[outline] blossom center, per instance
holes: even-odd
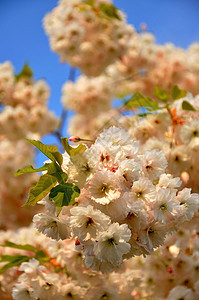
[[[82,170],[85,172],[90,172],[91,170],[91,169],[88,164],[87,162],[86,164],[82,166]]]
[[[135,215],[134,213],[129,213],[127,217],[129,219],[131,219],[136,216]]]
[[[179,157],[177,155],[174,160],[177,161],[179,161]]]
[[[102,295],[100,299],[107,300],[108,298],[107,294],[106,293]]]
[[[127,174],[125,173],[124,172],[123,176],[126,181],[128,181]]]
[[[146,165],[146,169],[152,169],[152,166],[150,165]]]
[[[199,132],[196,130],[193,131],[193,136],[196,137],[199,135]]]
[[[167,208],[166,204],[162,204],[160,207],[160,209],[164,211],[164,210],[168,209]]]
[[[151,228],[149,228],[148,233],[149,234],[153,234],[154,232],[155,231]]]
[[[89,217],[86,223],[86,227],[87,227],[92,224],[94,223],[92,219],[92,218]]]
[[[108,188],[107,185],[102,185],[100,191],[101,189],[101,191],[104,195],[106,191],[107,193]]]
[[[136,194],[138,198],[140,198],[142,194],[142,192],[137,192],[137,194]]]
[[[108,244],[113,245],[117,244],[116,243],[115,239],[113,237],[107,240]]]

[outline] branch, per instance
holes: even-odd
[[[60,119],[60,124],[59,126],[53,133],[58,139],[61,144],[61,138],[63,129],[67,116],[67,110],[64,108],[63,107]],[[70,67],[68,78],[67,82],[68,81],[73,81],[75,80],[75,76],[76,70],[74,67]]]

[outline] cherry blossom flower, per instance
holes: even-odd
[[[37,230],[41,232],[47,236],[57,240],[61,239],[65,239],[70,237],[70,233],[68,221],[60,218],[55,217],[45,213],[39,213],[34,216],[33,221]]]
[[[117,183],[117,179],[113,173],[109,171],[102,170],[97,172],[93,175],[93,176],[89,184],[89,190],[91,194],[91,199],[96,202],[104,205],[109,203],[119,198],[120,194]]]
[[[120,225],[117,223],[113,223],[108,229],[107,231],[99,233],[97,237],[97,242],[94,246],[94,253],[97,257],[99,259],[102,261],[107,261],[113,264],[116,264],[121,263],[122,259],[122,255],[126,254],[130,249],[130,245],[127,242],[129,241],[131,233],[126,224]]]
[[[95,238],[97,233],[97,232],[102,231],[107,229],[110,223],[110,218],[98,210],[94,210],[92,206],[88,205],[87,207],[79,207],[81,206],[71,208],[70,212],[72,216],[70,218],[70,225],[74,233],[78,237],[80,241],[86,239],[88,233],[91,238]]]

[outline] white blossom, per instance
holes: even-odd
[[[154,181],[158,180],[159,176],[164,173],[165,170],[167,166],[167,162],[165,156],[164,158],[163,152],[156,149],[155,149],[151,151],[147,151],[144,155],[142,159],[143,163],[142,169],[144,175],[150,178],[150,180]]]
[[[16,283],[13,288],[12,293],[12,295],[13,299],[18,300],[27,300],[34,299],[33,296],[33,289],[23,283]]]
[[[122,262],[122,256],[130,251],[130,246],[128,242],[130,238],[131,234],[130,230],[126,224],[119,225],[118,223],[113,223],[108,229],[107,231],[102,232],[96,237],[97,241],[94,246],[94,253],[99,260],[103,261],[107,261],[113,264],[117,264]]]
[[[45,267],[41,265],[39,267],[39,261],[34,258],[33,258],[28,261],[29,262],[24,262],[20,265],[19,270],[22,271],[23,271],[28,274],[38,274],[44,271],[46,271],[46,268]]]
[[[143,200],[141,201],[147,202],[151,202],[155,200],[156,198],[156,191],[155,187],[150,180],[146,177],[140,177],[139,180],[138,180],[134,182],[129,194],[129,200],[128,200],[130,207],[133,202]]]
[[[194,299],[194,295],[192,290],[184,286],[179,286],[181,285],[174,287],[169,293],[168,298],[166,299],[171,300],[176,300],[181,299],[188,300],[192,300]]]
[[[77,236],[79,240],[84,240],[87,236],[88,233],[91,238],[95,238],[97,233],[100,231],[106,230],[108,227],[110,223],[111,219],[100,211],[101,210],[94,210],[92,206],[88,205],[87,207],[82,207],[80,206],[71,208],[70,212],[72,216],[70,218],[70,225],[72,229],[74,234]]]
[[[199,207],[199,195],[195,193],[191,194],[191,189],[185,188],[183,190],[178,192],[177,196],[174,198],[178,201],[180,205],[182,210],[182,214],[181,219],[185,220],[183,221],[189,220],[193,217],[194,213],[198,211]]]
[[[199,121],[198,119],[195,119],[191,120],[187,123],[181,127],[180,134],[181,140],[182,140],[184,144],[188,144],[194,140],[194,139],[199,137]]]
[[[40,214],[36,214],[33,218],[33,221],[37,230],[41,232],[47,236],[57,240],[61,239],[65,239],[70,237],[70,233],[68,221],[65,220],[57,217],[55,217],[45,213],[38,213]]]
[[[175,216],[180,213],[180,207],[179,202],[173,199],[173,198],[175,194],[174,193],[172,198],[172,196],[169,189],[160,189],[157,194],[156,201],[154,201],[153,210],[154,208],[154,215],[155,219],[159,221],[161,223],[165,223],[170,220],[174,220],[174,216]]]
[[[117,183],[117,179],[114,173],[109,171],[101,170],[102,171],[97,171],[93,176],[89,184],[89,190],[91,194],[91,199],[96,202],[104,205],[109,203],[119,198],[120,194]]]
[[[172,190],[180,187],[182,183],[182,182],[179,177],[172,178],[174,177],[170,174],[161,174],[160,177],[159,181],[157,186],[161,188],[170,188]]]

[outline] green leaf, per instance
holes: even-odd
[[[57,207],[61,207],[71,205],[74,203],[75,199],[76,198],[78,197],[80,193],[80,189],[75,185],[71,183],[67,183],[59,185],[58,185],[51,190],[49,197],[53,199]]]
[[[131,99],[130,99],[124,103],[124,105],[127,109],[131,109],[137,107],[144,107],[149,111],[158,110],[156,109],[161,109],[161,107],[159,107],[159,105],[157,101],[153,100],[148,97],[144,97],[144,96],[137,92],[136,92]]]
[[[189,102],[184,100],[182,104],[182,108],[183,110],[192,111],[196,111],[196,110]]]
[[[39,168],[35,168],[31,165],[28,166],[22,169],[18,169],[16,173],[14,175],[16,176],[27,173],[41,172],[42,171],[48,170],[48,168],[49,164],[47,163],[45,164],[43,164],[45,165]]]
[[[186,97],[187,93],[186,90],[183,90],[179,89],[177,85],[174,85],[172,88],[172,96],[173,100],[176,100]]]
[[[56,173],[59,166],[57,165],[55,161],[54,161],[48,165],[48,173],[49,175],[53,175],[53,177],[55,173]]]
[[[89,6],[94,7],[95,5],[95,0],[83,0],[83,3],[89,5]]]
[[[51,162],[53,163],[49,164],[48,169],[48,174],[53,176],[57,178],[57,180],[61,185],[61,183],[65,183],[68,177],[66,173],[64,172],[63,171],[59,165],[58,166],[56,162]]]
[[[7,241],[4,243],[6,244],[0,245],[2,247],[6,247],[18,249],[29,251],[35,252],[36,251],[35,247],[31,246],[33,245],[27,244],[18,244],[8,241]]]
[[[61,166],[63,162],[63,157],[61,153],[57,151],[58,152],[53,152],[52,154],[57,162],[59,162],[57,163]]]
[[[58,193],[53,199],[54,202],[57,208],[58,214],[61,212],[63,205],[64,193],[58,192]]]
[[[3,266],[0,270],[0,274],[1,274],[7,270],[13,267],[21,265],[24,262],[29,261],[30,257],[29,256],[21,255],[2,255],[0,261],[1,262],[9,262]]]
[[[69,145],[68,141],[68,138],[65,138],[61,137],[62,144],[65,150],[69,155],[69,157],[72,149],[73,148]]]
[[[29,65],[26,62],[23,66],[22,70],[17,74],[15,76],[15,80],[18,81],[25,78],[30,79],[33,77],[33,72]]]
[[[33,205],[33,207],[36,203],[44,198],[56,184],[57,182],[57,178],[48,174],[45,174],[40,177],[38,182],[37,182],[36,186],[30,189],[28,200],[26,202],[23,206],[29,205]]]
[[[62,144],[65,150],[69,155],[70,157],[82,153],[86,150],[86,146],[82,144],[79,144],[78,147],[73,148],[73,147],[70,146],[68,142],[68,138],[61,138],[62,142]]]
[[[100,2],[99,9],[101,13],[103,13],[106,17],[113,18],[119,20],[121,20],[119,13],[118,15],[118,11],[117,9],[113,4],[101,3]]]
[[[34,258],[38,260],[40,263],[40,264],[48,262],[50,259],[50,257],[42,250],[38,250],[36,253]]]
[[[151,113],[142,113],[138,114],[138,116],[143,118],[149,115]]]
[[[25,138],[28,142],[32,144],[36,147],[45,155],[51,160],[53,161],[57,161],[59,164],[60,165],[62,164],[63,160],[62,154],[59,152],[58,151],[57,147],[52,145],[46,145],[44,144],[40,141],[27,139]]]
[[[67,180],[68,179],[68,175],[64,172],[62,172],[61,175],[62,179],[64,182],[64,184]]]
[[[163,89],[158,87],[159,86],[155,86],[155,91],[153,95],[159,99],[161,101],[165,103],[167,103],[170,98],[169,92],[168,94],[167,91]]]

